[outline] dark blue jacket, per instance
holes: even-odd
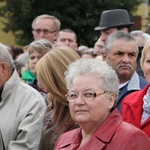
[[[140,76],[135,72],[132,77],[129,81],[128,84],[125,85],[119,93],[117,103],[117,108],[120,113],[121,108],[121,104],[124,97],[129,94],[135,91],[137,91],[144,88],[148,83],[147,82],[144,78]]]

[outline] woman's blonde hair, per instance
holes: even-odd
[[[39,84],[46,88],[50,94],[51,96],[51,100],[53,104],[53,108],[54,112],[53,121],[55,125],[57,130],[60,134],[67,130],[73,123],[73,121],[71,118],[69,111],[68,102],[66,99],[65,95],[67,92],[66,84],[65,82],[65,78],[64,74],[67,69],[68,65],[76,60],[80,58],[80,56],[73,50],[67,46],[61,45],[56,45],[58,46],[54,46],[51,51],[44,55],[38,62],[36,66],[37,79],[38,79]],[[67,121],[68,125],[66,126],[62,125],[65,124],[66,124]]]
[[[149,38],[146,42],[142,51],[142,55],[140,60],[140,64],[143,71],[143,66],[147,53],[149,53],[150,51],[150,40]]]

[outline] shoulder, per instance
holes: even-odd
[[[64,133],[58,138],[55,144],[55,149],[62,147],[63,147],[70,145],[77,137],[78,139],[79,134],[82,134],[80,133],[81,129],[82,128],[76,128],[78,129],[74,129]]]
[[[75,135],[79,133],[81,129],[80,128],[76,128],[78,129],[75,129],[68,131],[64,133],[60,136],[60,140],[62,138],[69,139],[67,140],[72,141],[72,137],[73,139]]]
[[[35,77],[35,76],[29,69],[25,71],[22,73],[22,78],[25,79],[34,79]]]
[[[134,103],[134,99],[135,101],[138,97],[136,96],[141,94],[141,90],[137,91],[135,91],[131,93],[125,97],[124,96],[123,103],[125,103],[129,102]],[[131,100],[132,98],[132,102]]]
[[[122,135],[122,138],[127,138],[125,137],[137,139],[136,138],[135,136],[138,136],[138,138],[142,137],[146,139],[147,138],[149,137],[142,131],[133,125],[129,123],[123,121],[120,125],[117,130],[117,134],[118,133]]]
[[[29,94],[33,94],[37,96],[41,95],[39,92],[29,85],[27,84],[22,81],[20,81],[20,85],[19,86],[23,91],[27,91]]]
[[[39,102],[43,103],[44,102],[45,104],[45,100],[40,93],[41,92],[39,92],[35,89],[29,85],[21,81],[20,82],[20,83],[16,92],[18,93],[19,96],[20,94],[20,98],[24,99],[28,101],[28,100],[32,100],[33,102],[36,101],[34,102]]]
[[[136,91],[135,91],[131,93],[124,98],[122,103],[132,103],[133,104],[140,100],[141,102],[141,100],[146,93],[148,88],[150,87],[150,85],[145,86],[143,89]]]
[[[129,145],[135,149],[137,148],[140,149],[149,150],[150,146],[150,140],[148,136],[142,131],[136,127],[128,123],[124,122],[123,122],[118,129],[119,134],[121,134],[122,138],[123,140],[124,138],[122,145],[123,149],[128,149],[129,147]]]
[[[141,88],[145,87],[148,83],[147,82],[143,77],[139,76],[140,84]]]

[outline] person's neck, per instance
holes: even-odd
[[[82,124],[78,124],[81,126],[82,130],[82,140],[84,141],[89,138],[92,134],[100,125],[107,117],[110,113],[109,111],[108,113],[95,124],[93,126],[93,123],[87,123],[80,125]]]

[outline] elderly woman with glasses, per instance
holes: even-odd
[[[137,128],[128,123],[123,122],[122,118],[116,108],[116,101],[118,93],[118,89],[119,85],[117,76],[114,70],[105,62],[92,59],[81,59],[74,62],[69,66],[68,70],[69,71],[65,73],[68,92],[66,95],[67,99],[69,102],[70,113],[73,119],[80,127],[71,131],[66,132],[60,136],[55,145],[55,150],[89,150],[98,150],[102,149],[109,150],[139,150],[143,149],[145,150],[149,150],[150,146],[150,140],[148,136],[143,132]]]

